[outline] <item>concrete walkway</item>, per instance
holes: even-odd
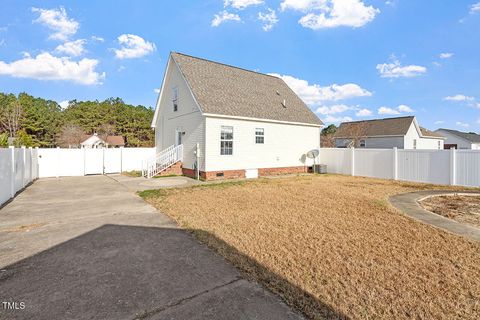
[[[390,197],[390,203],[411,217],[420,221],[434,226],[458,235],[463,236],[472,240],[480,241],[480,229],[472,226],[460,223],[423,209],[418,202],[423,198],[434,195],[461,193],[480,193],[477,191],[464,191],[460,192],[456,191],[436,190],[432,190],[428,191],[424,191],[401,194]]]
[[[9,310],[0,305],[0,319],[304,319],[289,308],[278,297],[263,289],[260,285],[243,279],[237,270],[222,258],[198,242],[188,233],[178,228],[173,221],[159,212],[117,181],[105,176],[40,179],[29,187],[10,203],[0,210],[0,301],[24,303],[25,309]]]

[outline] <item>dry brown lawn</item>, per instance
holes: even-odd
[[[447,195],[430,197],[420,202],[425,209],[459,222],[469,224],[475,227],[480,227],[480,196],[470,195],[464,195],[459,194],[455,195]]]
[[[423,189],[440,187],[375,179],[332,175],[270,179],[158,191],[144,194],[145,198],[159,209],[172,217],[183,227],[194,233],[198,238],[234,264],[249,278],[257,281],[278,294],[289,304],[302,311],[310,318],[395,319],[480,319],[480,244],[440,230],[410,219],[392,207],[387,200],[390,195]]]

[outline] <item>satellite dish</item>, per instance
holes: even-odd
[[[318,157],[319,153],[319,150],[315,149],[312,150],[308,152],[307,152],[306,156],[309,158],[314,159],[317,157]]]

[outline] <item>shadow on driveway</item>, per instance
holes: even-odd
[[[0,318],[17,319],[247,319],[303,319],[300,315],[290,310],[279,298],[265,290],[257,284],[243,279],[237,270],[222,258],[197,242],[191,235],[180,229],[118,225],[105,225],[6,267],[0,272],[0,300],[12,302],[24,302],[26,307],[22,310],[0,310]],[[306,299],[315,299],[307,293],[258,265],[262,273],[292,290],[301,291]],[[319,312],[328,318],[347,318],[318,301]],[[209,237],[215,237],[202,231],[191,231]]]

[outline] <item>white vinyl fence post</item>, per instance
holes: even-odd
[[[36,163],[35,170],[35,179],[38,179],[39,177],[39,147],[35,147],[36,153],[35,151],[36,156],[36,160],[35,165]]]
[[[395,147],[393,149],[393,178],[394,180],[398,180],[398,149],[399,148]]]
[[[121,146],[120,149],[120,173],[124,172],[123,171],[123,148],[125,147]]]
[[[25,176],[26,158],[26,148],[25,146],[21,146],[22,150],[22,155],[23,159],[22,164],[22,187],[24,188],[26,185],[25,180]]]
[[[11,170],[11,197],[12,199],[15,195],[15,150],[14,146],[9,146],[9,148],[11,151],[11,159],[12,163]]]
[[[29,175],[30,173],[29,178],[29,183],[33,181],[33,164],[34,166],[33,159],[33,148],[31,147],[29,147],[30,153],[30,166]]]
[[[355,149],[353,146],[351,149],[351,175],[354,176],[355,176]]]
[[[83,176],[86,176],[86,149],[85,147],[81,148],[83,149]]]
[[[454,147],[450,149],[450,184],[452,185],[456,185],[456,150]]]
[[[57,149],[57,163],[56,178],[59,178],[60,174],[61,160],[61,151],[60,147],[55,148]]]

